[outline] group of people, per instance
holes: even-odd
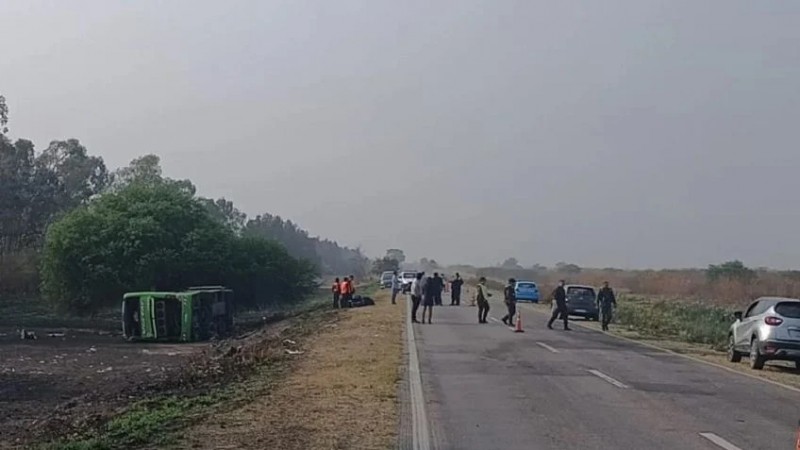
[[[334,282],[331,288],[333,297],[333,309],[349,307],[350,306],[354,295],[356,291],[355,286],[355,279],[353,275],[348,276],[350,277],[345,276],[340,281],[340,278],[335,278]]]
[[[411,282],[410,294],[412,302],[412,322],[417,323],[417,314],[420,304],[423,306],[422,319],[422,323],[425,323],[426,314],[429,325],[432,320],[433,306],[442,306],[442,293],[445,288],[445,280],[436,272],[431,276],[425,277],[425,272],[417,272],[415,279]],[[460,288],[461,284],[458,284],[458,297],[460,302]],[[460,276],[456,273],[456,280],[460,280]],[[451,291],[456,290],[451,283]],[[450,300],[452,305],[454,300]]]
[[[606,332],[613,315],[613,311],[616,306],[616,298],[614,293],[610,286],[608,281],[605,281],[602,288],[598,292],[596,300],[601,321],[602,330]],[[550,319],[547,324],[548,329],[552,329],[552,325],[558,317],[562,318],[564,326],[564,330],[570,330],[568,323],[567,295],[564,287],[566,283],[561,279],[558,286],[553,293],[552,296],[554,303],[553,311]]]
[[[432,323],[433,306],[442,306],[442,294],[446,286],[445,280],[438,272],[426,277],[424,272],[418,272],[410,287],[410,294],[412,302],[411,321],[419,324],[417,317],[419,306],[423,305],[422,323]],[[546,328],[551,329],[554,322],[560,318],[563,322],[564,330],[570,330],[568,320],[567,297],[564,280],[560,280],[558,285],[551,295],[553,302],[553,311]],[[336,278],[332,286],[333,308],[342,308],[350,306],[355,292],[355,284],[354,275],[340,279]],[[607,280],[596,296],[603,331],[607,330],[616,306],[616,297]],[[493,296],[486,286],[486,277],[480,277],[475,293],[474,299],[478,309],[478,322],[482,324],[488,323],[487,319],[490,308],[489,299]],[[507,314],[500,320],[506,325],[513,326],[516,315],[516,280],[510,277],[503,293]],[[461,302],[461,295],[464,282],[459,273],[456,273],[454,279],[450,282],[451,306],[459,306]],[[396,304],[396,296],[402,292],[403,287],[396,270],[394,271],[391,283],[392,294],[391,299],[392,304]]]
[[[560,318],[563,322],[564,330],[570,330],[568,320],[567,297],[564,280],[560,280],[558,286],[552,293],[553,305],[552,315],[547,323],[547,328],[551,329],[554,322]],[[598,293],[596,299],[600,315],[602,328],[606,332],[613,315],[613,311],[616,306],[616,296],[606,280]],[[488,323],[487,319],[490,308],[489,299],[493,296],[486,286],[486,277],[481,277],[476,287],[475,298],[478,309],[478,323],[484,324]],[[507,325],[512,327],[517,313],[516,308],[517,299],[516,294],[516,282],[515,278],[510,278],[503,291],[504,301],[508,313],[500,320]],[[416,307],[412,311],[412,321],[416,323]],[[458,285],[459,296],[463,280]],[[412,301],[414,297],[413,286],[412,286]],[[425,316],[423,310],[423,324]],[[430,311],[428,322],[430,324]],[[421,278],[419,273],[417,280]]]

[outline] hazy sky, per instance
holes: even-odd
[[[379,256],[387,247],[403,247],[410,258],[431,257],[444,262],[495,263],[513,255],[526,264],[564,261],[593,266],[650,267],[698,266],[738,258],[753,266],[800,268],[800,0],[574,1],[530,0],[198,1],[66,1],[0,0],[0,89],[11,109],[11,136],[31,138],[40,150],[52,139],[76,137],[114,169],[145,153],[159,153],[167,176],[193,179],[202,195],[228,197],[251,216],[265,211],[293,219],[311,232]]]

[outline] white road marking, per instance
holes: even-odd
[[[500,323],[500,320],[499,320],[494,317],[490,316],[489,319],[495,322]]]
[[[411,302],[406,302],[408,306],[407,311],[407,341],[409,357],[409,385],[412,419],[412,445],[414,450],[431,450],[431,445],[430,434],[424,400],[417,349],[413,326],[411,320]]]
[[[538,345],[548,350],[553,353],[560,353],[560,351],[547,344],[540,342],[536,342],[537,344]]]
[[[724,439],[713,433],[699,433],[700,436],[710,441],[721,448],[728,450],[742,450],[741,448],[734,445]]]
[[[598,377],[619,388],[624,389],[630,388],[629,386],[603,373],[597,370],[592,369],[587,371]]]
[[[682,358],[701,364],[717,368],[732,373],[788,390],[795,392],[800,393],[800,388],[792,386],[757,375],[742,371],[735,368],[712,362],[686,354],[677,352],[649,343],[622,336],[612,333],[607,332],[603,334],[616,339],[629,342],[636,345],[656,350],[663,353]],[[599,332],[601,331],[576,321],[570,321],[573,324],[591,331]],[[546,316],[549,313],[535,309],[533,306],[523,305],[522,307],[526,308],[535,313]]]

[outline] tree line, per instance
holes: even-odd
[[[368,259],[358,250],[340,246],[335,242],[312,236],[293,222],[267,213],[249,218],[229,200],[199,197],[192,181],[171,179],[163,176],[158,155],[146,155],[115,171],[108,171],[101,156],[91,155],[77,139],[54,141],[38,154],[31,141],[22,138],[12,142],[6,134],[7,110],[4,99],[0,95],[0,294],[41,294],[55,305],[70,312],[89,314],[107,306],[116,305],[122,292],[143,289],[178,290],[196,284],[227,284],[235,289],[239,307],[260,307],[300,299],[313,289],[320,274],[363,274],[368,267]]]

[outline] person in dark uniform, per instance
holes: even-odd
[[[604,331],[608,331],[608,327],[613,315],[613,310],[616,306],[616,301],[614,292],[609,286],[609,282],[605,281],[597,296],[597,302],[600,312],[602,327]]]
[[[568,315],[566,303],[566,292],[564,288],[565,283],[564,280],[560,280],[558,286],[554,291],[552,295],[554,302],[554,306],[552,315],[547,325],[550,330],[553,323],[560,315],[564,324],[564,330],[570,330],[568,323]]]
[[[438,306],[442,306],[442,292],[444,288],[444,281],[442,277],[438,273],[434,273],[432,279],[433,283],[432,292],[434,304]]]
[[[333,308],[335,309],[339,308],[340,298],[341,294],[340,283],[340,279],[337,277],[334,282],[331,289],[332,289],[333,301]]]
[[[460,274],[456,272],[455,277],[451,282],[451,306],[459,306],[460,304],[461,291],[463,283],[463,279],[461,279]]]
[[[483,324],[487,323],[487,318],[490,308],[488,300],[492,295],[487,289],[485,285],[486,281],[486,277],[481,277],[477,286],[476,287],[476,292],[475,297],[477,302],[478,308],[478,313],[479,323]]]
[[[437,291],[440,297],[441,292],[439,286],[436,280],[436,274],[432,277],[428,277],[425,282],[423,288],[424,292],[423,301],[422,323],[425,323],[426,312],[427,312],[428,324],[431,324],[433,307],[434,307],[437,293]]]
[[[507,285],[504,290],[504,301],[506,305],[508,310],[507,315],[502,318],[503,323],[509,326],[513,326],[514,323],[513,320],[516,313],[516,296],[515,289],[516,281],[514,278],[510,278]]]

